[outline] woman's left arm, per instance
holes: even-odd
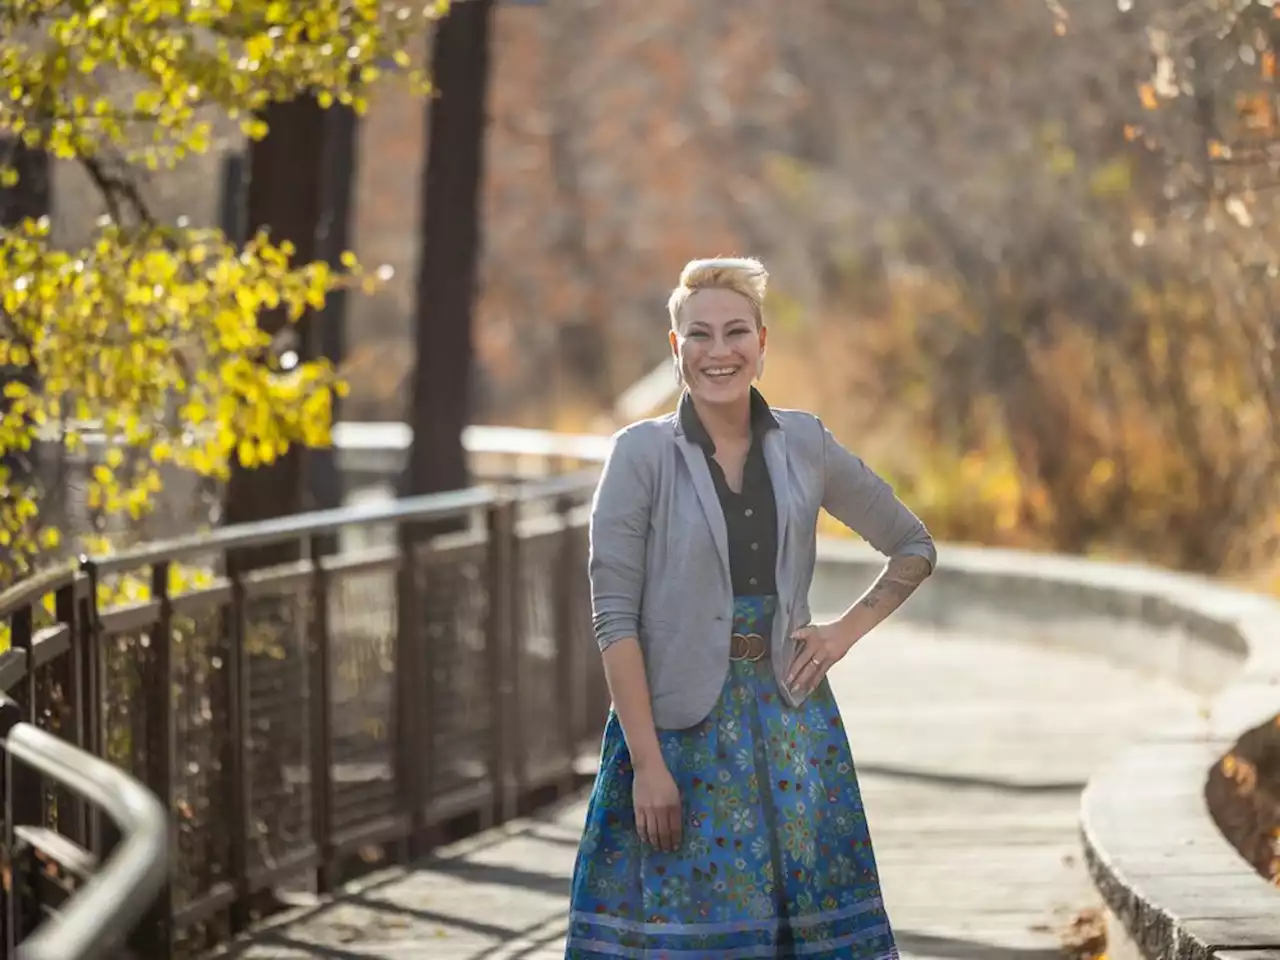
[[[796,694],[806,694],[818,685],[829,669],[858,641],[902,605],[933,571],[938,557],[933,539],[920,519],[897,497],[888,483],[845,447],[823,425],[824,508],[889,559],[884,569],[867,591],[834,622],[800,628],[793,636],[799,643],[787,684]]]

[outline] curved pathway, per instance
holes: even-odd
[[[890,913],[906,960],[1045,960],[1063,956],[1058,944],[1073,916],[1096,902],[1078,852],[1077,823],[1080,791],[1090,771],[1144,731],[1195,718],[1199,705],[1193,696],[1167,683],[1094,659],[1038,645],[996,641],[893,624],[880,629],[834,670],[832,678],[854,746]],[[584,806],[580,800],[455,847],[416,871],[392,871],[361,882],[339,901],[305,908],[270,924],[241,955],[247,960],[408,960],[465,960],[563,957],[565,896]]]

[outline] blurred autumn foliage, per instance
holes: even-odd
[[[616,396],[665,359],[664,295],[687,258],[723,252],[762,255],[774,274],[766,393],[774,403],[812,408],[893,481],[943,538],[1132,556],[1179,567],[1251,577],[1276,575],[1280,438],[1273,299],[1278,274],[1274,206],[1276,21],[1271,3],[1196,0],[807,0],[793,5],[767,0],[550,0],[497,7],[486,162],[484,256],[476,333],[478,421],[593,430]],[[389,86],[375,94],[363,128],[353,247],[363,263],[391,265],[396,274],[376,295],[351,302],[348,419],[401,419],[410,371],[418,177],[424,134],[420,101]],[[208,220],[213,169],[193,161],[189,182],[158,176],[145,189]],[[95,208],[59,186],[67,206],[54,225],[76,237],[76,211]],[[237,146],[234,133],[216,136],[216,151]]]
[[[1108,12],[1056,7],[1060,47],[1108,56],[1100,65],[1120,96],[1112,101],[1093,81],[1058,102],[1076,105],[1077,117],[1050,118],[1038,127],[1040,162],[999,178],[1009,189],[996,229],[988,229],[970,206],[958,218],[925,192],[917,220],[899,233],[898,255],[913,271],[876,269],[855,284],[864,308],[860,389],[876,409],[905,406],[903,460],[895,465],[905,489],[943,536],[1132,555],[1186,569],[1274,577],[1280,502],[1280,381],[1275,377],[1277,253],[1274,210],[1276,14],[1270,3],[1218,4],[1199,0]]]
[[[817,0],[801,5],[656,0],[643,4],[547,4],[530,35],[505,35],[495,113],[481,353],[490,368],[489,416],[584,426],[604,402],[664,357],[661,298],[687,256],[749,251],[766,257],[776,277],[766,392],[775,403],[810,407],[889,475],[943,538],[1132,556],[1211,573],[1265,575],[1276,562],[1280,454],[1273,295],[1277,275],[1268,173],[1275,160],[1275,16],[1270,4],[1191,2],[1095,4],[988,0]]]

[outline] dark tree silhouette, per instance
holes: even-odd
[[[356,133],[354,118],[345,108],[323,108],[313,96],[269,106],[263,115],[270,133],[250,146],[244,224],[247,237],[265,228],[275,242],[291,241],[298,263],[319,259],[336,262],[347,241]],[[223,521],[230,524],[260,520],[340,504],[341,488],[331,451],[309,451],[295,445],[273,464],[244,470],[235,463],[226,489]],[[323,312],[306,314],[296,325],[289,325],[282,309],[267,310],[259,320],[261,328],[278,339],[266,362],[275,364],[292,353],[299,361],[323,356],[341,362],[344,300],[340,294],[331,297]],[[297,545],[285,544],[247,551],[227,559],[230,566],[249,569],[297,559]],[[238,218],[227,213],[224,218],[234,222]]]
[[[472,322],[481,242],[480,214],[493,0],[471,0],[456,5],[438,25],[432,41],[431,59],[433,79],[441,94],[428,105],[428,154],[423,173],[421,237],[416,293],[416,359],[410,415],[414,439],[404,480],[405,493],[422,494],[465,487],[470,480],[461,436],[468,419],[471,395],[473,356]]]

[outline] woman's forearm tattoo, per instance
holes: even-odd
[[[886,615],[902,604],[931,573],[932,567],[927,559],[915,556],[892,558],[880,576],[859,602],[864,607]]]

